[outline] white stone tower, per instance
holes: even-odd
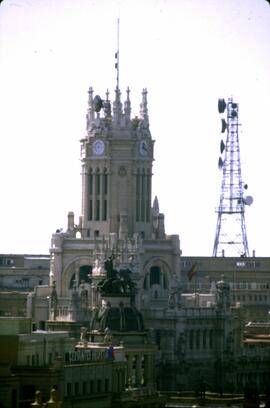
[[[137,287],[135,302],[140,310],[155,307],[167,307],[170,292],[175,292],[180,277],[180,247],[178,235],[167,236],[165,232],[164,214],[160,213],[158,200],[155,196],[152,207],[152,172],[154,145],[149,128],[149,122],[147,104],[147,90],[143,89],[139,116],[131,117],[130,89],[127,89],[125,101],[122,105],[120,89],[117,85],[113,102],[110,102],[108,90],[103,98],[94,94],[93,89],[89,88],[86,134],[81,141],[82,185],[82,211],[77,223],[75,223],[74,212],[68,213],[67,231],[58,231],[52,236],[51,256],[50,285],[55,287],[58,298],[59,312],[55,314],[59,320],[63,309],[74,321],[87,314],[87,308],[100,307],[101,301],[98,290],[98,285],[107,276],[103,265],[107,259],[113,256],[115,270],[128,269],[132,273],[131,277]],[[83,298],[84,310],[79,313],[80,298]],[[74,315],[74,307],[77,311]]]
[[[105,236],[111,233],[116,234],[122,239],[133,237],[135,233],[144,238],[150,238],[152,233],[151,216],[151,188],[153,153],[153,141],[150,134],[147,107],[147,91],[143,89],[140,117],[131,119],[130,92],[128,88],[123,110],[120,89],[116,89],[112,110],[108,90],[103,101],[98,95],[93,98],[93,91],[90,87],[87,120],[87,133],[85,138],[81,140],[82,180],[82,210],[81,231],[83,237],[98,237]]]

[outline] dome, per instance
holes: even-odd
[[[224,290],[228,290],[230,289],[230,285],[226,282],[222,280],[216,283],[217,290],[218,289],[223,291]]]
[[[225,281],[223,275],[221,279],[221,280],[216,283],[216,288],[221,291],[228,291],[230,290],[230,286],[228,282]]]

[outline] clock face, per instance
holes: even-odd
[[[96,140],[93,144],[93,152],[94,154],[99,156],[103,154],[105,149],[105,146],[103,141],[101,140]]]
[[[143,156],[147,156],[148,154],[149,149],[148,144],[145,140],[142,140],[140,143],[139,148],[140,154]]]

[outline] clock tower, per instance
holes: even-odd
[[[74,212],[68,213],[67,231],[58,230],[52,235],[50,284],[55,290],[60,314],[66,313],[72,319],[76,321],[96,307],[100,307],[99,285],[106,276],[105,264],[108,259],[113,259],[113,266],[117,271],[130,270],[132,280],[136,286],[136,306],[142,311],[155,307],[162,308],[171,303],[177,304],[177,288],[179,284],[180,268],[180,247],[178,235],[165,235],[164,214],[160,212],[157,196],[152,202],[152,169],[154,157],[154,142],[150,134],[147,101],[147,90],[143,88],[139,115],[132,118],[129,87],[122,103],[120,90],[117,85],[112,102],[108,90],[104,96],[95,95],[93,90],[90,86],[86,122],[86,134],[80,141],[81,146],[82,206],[78,222],[74,223]],[[79,305],[85,305],[85,290],[88,294],[88,302],[85,310],[78,310]],[[78,300],[82,293],[84,297],[81,304]]]
[[[152,233],[151,216],[151,196],[153,152],[154,142],[150,136],[147,102],[147,92],[145,88],[142,93],[142,101],[140,107],[140,117],[131,118],[130,90],[127,88],[126,99],[123,106],[121,100],[121,94],[119,88],[115,88],[115,100],[111,103],[108,90],[104,99],[97,95],[93,98],[93,89],[89,88],[89,96],[87,118],[87,134],[81,141],[82,181],[82,210],[81,229],[83,237],[99,237],[114,233],[121,238],[129,238],[137,234],[143,238],[150,238]]]

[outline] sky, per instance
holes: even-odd
[[[233,98],[239,105],[240,132],[239,137],[243,181],[249,185],[248,192],[254,199],[252,206],[246,207],[245,218],[250,253],[255,250],[257,256],[270,256],[269,167],[270,105],[270,6],[266,0],[143,0],[3,0],[0,5],[0,164],[1,186],[0,221],[0,253],[48,254],[51,236],[57,228],[66,228],[68,211],[74,211],[76,223],[81,211],[80,140],[85,136],[88,89],[91,85],[96,93],[104,97],[107,87],[113,100],[116,78],[114,55],[117,49],[117,19],[120,18],[120,58],[119,77],[123,100],[127,86],[131,89],[132,116],[138,115],[142,89],[147,87],[150,128],[155,144],[155,160],[153,166],[153,197],[158,196],[160,210],[165,216],[166,234],[178,234],[183,256],[212,256],[222,176],[218,168],[220,133],[220,116],[217,109],[218,98]]]

